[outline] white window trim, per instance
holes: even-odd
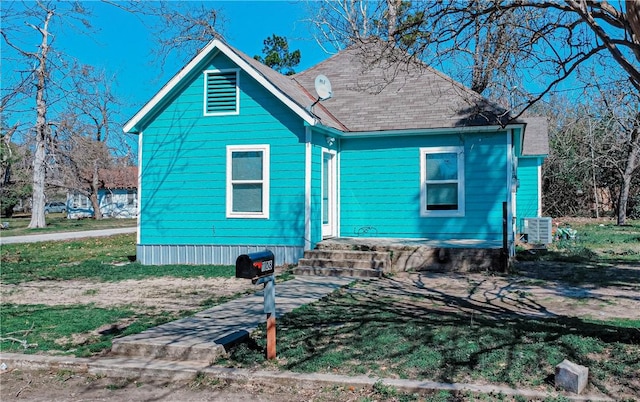
[[[259,145],[231,145],[227,146],[226,161],[226,218],[250,218],[269,219],[270,183],[270,146],[267,144],[261,144]],[[233,211],[232,163],[232,156],[233,152],[254,152],[258,151],[263,153],[263,177],[261,182],[263,186],[262,199],[262,212],[237,212]],[[245,181],[236,181],[236,183],[250,183]],[[256,183],[256,181],[249,181],[252,183]]]
[[[223,69],[221,70],[215,69],[211,70],[205,70],[203,73],[203,116],[214,116],[237,115],[240,113],[240,76],[239,69]],[[223,74],[229,72],[235,72],[236,76],[236,107],[235,111],[231,112],[207,112],[207,78],[208,74]]]
[[[448,147],[430,147],[420,148],[420,217],[465,217],[465,194],[464,190],[465,186],[464,159],[464,146],[450,146]],[[426,208],[427,199],[426,188],[426,154],[437,154],[440,153],[456,153],[458,166],[458,210],[446,210],[428,211]]]

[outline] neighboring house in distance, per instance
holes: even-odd
[[[99,170],[98,174],[101,185],[98,194],[98,198],[101,212],[104,217],[125,218],[134,218],[138,216],[138,167],[122,167],[124,168],[103,169]],[[67,194],[67,210],[69,219],[76,219],[93,217],[94,213],[92,205],[88,197],[82,194],[76,192]]]
[[[440,72],[421,64],[381,67],[363,62],[361,48],[352,47],[297,75],[283,76],[222,41],[215,38],[179,72],[123,127],[125,132],[139,134],[140,208],[136,257],[144,264],[234,264],[238,255],[268,248],[274,252],[277,264],[296,263],[305,250],[312,249],[325,238],[354,237],[446,241],[454,239],[464,240],[476,247],[501,247],[503,238],[503,204],[507,209],[507,239],[512,250],[517,234],[518,213],[539,214],[539,188],[531,192],[529,187],[539,182],[539,165],[543,159],[548,134],[539,120],[518,120],[504,125],[506,112]],[[319,102],[314,87],[320,74],[330,78],[333,97]],[[538,142],[544,143],[540,149],[529,152]],[[526,210],[520,211],[519,199],[526,203]],[[372,43],[371,50],[376,52],[378,43]]]

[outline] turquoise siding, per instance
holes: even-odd
[[[540,194],[539,193],[539,173],[538,168],[542,162],[542,158],[524,158],[520,157],[518,163],[517,176],[520,184],[516,195],[516,218],[518,232],[522,230],[522,218],[538,217],[539,203]]]
[[[522,130],[518,128],[514,128],[516,129],[513,129],[513,142],[514,152],[517,157],[521,156],[522,150],[522,143],[521,132]]]
[[[304,242],[304,230],[305,130],[302,120],[259,84],[244,72],[240,72],[240,115],[220,116],[203,116],[203,70],[236,68],[232,62],[220,53],[190,77],[185,78],[185,83],[149,122],[142,135],[140,245],[168,244],[175,245],[265,245],[302,246]],[[226,145],[249,145],[270,144],[270,219],[226,218]]]
[[[459,135],[444,135],[342,140],[340,157],[341,169],[340,183],[341,187],[341,237],[387,237],[412,238],[500,240],[502,235],[502,203],[507,200],[506,172],[507,160],[507,136],[504,132]],[[457,146],[464,145],[465,161],[465,217],[420,217],[420,147]]]
[[[316,244],[322,240],[322,159],[323,151],[327,149],[338,151],[340,140],[336,139],[335,143],[331,146],[327,145],[326,135],[317,132],[313,132],[311,140],[312,145],[311,168],[312,173],[311,176],[311,227],[311,247],[313,248]]]
[[[322,160],[322,150],[321,146],[317,145],[322,138],[319,134],[314,133],[312,139],[311,172],[311,214],[310,218],[311,232],[311,248],[315,247],[315,244],[322,240],[322,205],[321,192],[322,188],[321,184]]]

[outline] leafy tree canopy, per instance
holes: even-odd
[[[259,55],[254,56],[255,59],[275,70],[286,75],[292,75],[296,73],[294,69],[300,62],[301,55],[300,50],[289,51],[289,46],[286,37],[282,37],[274,34],[264,40],[263,57]]]

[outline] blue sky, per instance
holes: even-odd
[[[123,124],[137,112],[169,79],[183,67],[185,61],[169,57],[163,71],[151,52],[156,43],[150,31],[139,17],[111,5],[95,1],[83,3],[92,11],[91,24],[93,31],[89,34],[67,26],[52,26],[55,36],[54,45],[57,49],[76,59],[81,63],[93,66],[98,70],[104,70],[107,76],[113,76],[112,89],[123,105],[117,113],[119,122]],[[309,3],[303,0],[273,1],[205,1],[204,5],[219,11],[220,15],[218,28],[229,44],[251,56],[262,54],[263,40],[273,34],[288,38],[290,50],[300,49],[302,61],[295,71],[301,71],[314,65],[329,57],[314,40],[311,23],[303,21],[309,18]],[[11,50],[2,42],[2,79],[6,84],[15,71],[29,69],[15,64],[9,54]],[[15,120],[27,123],[36,120],[32,106],[24,105],[25,112],[7,116],[10,124]],[[39,37],[22,38],[21,46],[33,50],[38,43]],[[10,6],[19,8],[20,2]],[[10,3],[4,3],[3,9]]]
[[[84,63],[105,71],[108,76],[115,76],[111,88],[123,103],[118,115],[119,123],[124,124],[184,65],[184,61],[169,57],[163,71],[154,59],[151,52],[156,43],[150,31],[140,18],[111,5],[96,1],[86,1],[85,5],[93,10],[92,25],[96,32],[90,36],[67,27],[54,27],[55,39],[54,44],[66,53]],[[236,0],[232,1],[207,1],[203,4],[220,11],[222,24],[218,27],[226,40],[233,46],[252,56],[261,53],[264,39],[274,34],[286,37],[292,50],[299,49],[302,55],[301,62],[296,71],[301,71],[314,65],[329,57],[316,42],[313,36],[313,26],[306,20],[312,17],[309,8],[313,5],[304,0],[255,1]],[[2,43],[2,78],[4,83],[18,68],[5,58],[6,46]],[[17,116],[11,116],[8,121],[21,119],[22,123],[36,121],[32,106],[26,106],[27,112]],[[559,88],[572,88],[574,80],[566,80]],[[29,46],[36,46],[38,39],[29,38]],[[3,2],[1,7],[6,8],[10,2]],[[532,81],[526,85],[532,87]]]
[[[57,46],[62,46],[68,53],[76,56],[81,62],[105,69],[108,74],[116,74],[115,92],[128,101],[121,114],[124,119],[130,118],[167,81],[183,66],[182,61],[169,59],[162,75],[159,65],[153,63],[153,57],[150,52],[154,43],[151,34],[137,17],[107,4],[95,3],[94,15],[99,17],[92,20],[93,26],[100,31],[92,37],[75,35],[71,33],[56,39]],[[252,56],[261,53],[264,39],[273,34],[286,37],[292,50],[299,49],[302,55],[301,62],[296,71],[301,71],[316,64],[329,56],[316,43],[311,32],[311,25],[303,20],[309,17],[307,13],[308,3],[301,1],[216,1],[204,3],[220,11],[224,21],[221,27],[223,35],[229,44]]]

